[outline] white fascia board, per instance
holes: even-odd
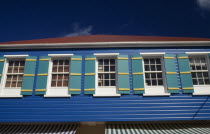
[[[184,47],[189,46],[187,47],[202,46],[210,46],[210,41],[139,41],[135,42],[97,42],[79,43],[43,43],[25,44],[2,44],[0,45],[0,49],[46,49],[51,48],[51,49],[55,48],[59,49],[64,48],[117,48],[115,47],[123,48],[142,47],[142,48],[149,47]]]
[[[209,54],[210,52],[185,52],[186,54],[191,55],[196,55]]]
[[[48,54],[48,56],[53,57],[69,57],[75,55],[73,54]]]
[[[24,58],[30,55],[4,55],[4,57],[9,58]]]
[[[160,52],[162,53],[140,53],[141,55],[146,56],[150,56],[163,55],[166,53],[164,52]]]
[[[119,55],[119,53],[94,53],[95,56],[112,56]]]

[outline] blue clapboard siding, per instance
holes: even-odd
[[[14,99],[8,98],[9,99],[1,98],[0,101],[0,122],[60,122],[91,121],[147,121],[170,120],[210,120],[210,100],[209,96],[193,96],[190,94],[183,94],[180,90],[180,94],[174,94],[169,97],[144,97],[141,95],[134,95],[132,90],[130,95],[122,95],[121,97],[111,98],[95,98],[90,95],[84,95],[84,75],[82,75],[82,95],[73,96],[70,98],[45,98],[42,96],[35,96],[35,94],[21,98],[17,99],[13,98]],[[179,48],[173,49],[169,48],[153,49],[144,48],[144,49],[135,48],[131,49],[76,49],[44,50],[23,50],[9,50],[0,52],[0,56],[7,54],[7,55],[18,54],[28,54],[31,56],[46,56],[50,53],[51,54],[63,54],[72,53],[75,55],[82,55],[84,60],[85,55],[92,55],[92,53],[119,53],[122,55],[129,55],[129,56],[143,52],[165,52],[168,54],[180,54],[185,52],[196,51],[194,52],[210,51],[210,47],[208,48]],[[129,58],[129,72],[131,75],[131,64]],[[82,68],[82,74],[84,74],[84,61],[83,59]],[[130,75],[130,82],[132,84],[132,76]],[[38,65],[37,63],[36,70],[37,74]],[[178,79],[179,87],[180,85],[180,79]],[[36,84],[34,84],[34,89],[36,88]],[[130,84],[131,89],[134,87]],[[177,68],[177,72],[179,71]]]

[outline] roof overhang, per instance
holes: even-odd
[[[28,44],[2,44],[0,45],[0,49],[52,49],[73,48],[129,48],[136,47],[134,48],[155,47],[193,47],[210,46],[210,41],[139,41],[137,42],[101,42],[75,43],[46,43]]]

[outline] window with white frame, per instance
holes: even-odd
[[[143,57],[143,65],[144,77],[145,83],[144,81],[145,91],[144,96],[168,96],[171,94],[167,92],[167,91],[165,79],[166,77],[165,78],[164,62],[163,57],[165,53],[140,53]]]
[[[117,70],[117,55],[119,55],[119,53],[97,53],[93,54],[96,56],[96,66],[95,87],[96,87],[94,96],[97,97],[108,97],[115,96],[119,96],[121,95],[117,93],[117,74],[116,76]]]
[[[25,60],[23,59],[17,60],[19,59],[14,59],[16,60],[8,60],[8,69],[6,75],[6,83],[5,87],[8,88],[12,88],[21,87],[22,83],[22,81],[24,70]]]
[[[25,58],[29,55],[4,55],[5,59],[3,71],[2,75],[0,97],[22,97],[21,92],[20,94],[22,85],[24,70],[25,62]]]
[[[196,55],[198,56],[190,56],[189,58],[191,73],[192,75],[193,85],[210,85],[209,76],[208,67],[208,63],[206,57],[201,55]]]
[[[47,88],[46,95],[43,96],[45,97],[68,97],[72,96],[68,94],[68,88],[70,69],[69,71],[70,65],[70,58],[72,54],[51,54],[47,55],[50,56],[49,66],[48,73],[48,77]]]
[[[161,86],[163,85],[163,81],[162,74],[163,74],[162,67],[161,58],[154,58],[146,57],[145,59],[144,57],[144,62],[145,76],[146,86]]]
[[[115,80],[116,82],[115,77],[116,73],[115,68],[115,59],[113,58],[99,58],[98,61],[98,86],[101,87],[108,87],[117,85],[114,83],[116,83]]]
[[[52,63],[53,64],[52,67],[52,72],[51,76],[52,74],[51,81],[51,87],[68,87],[69,71],[69,60],[65,59],[55,59],[57,60],[53,60]]]

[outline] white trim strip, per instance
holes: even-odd
[[[191,46],[189,47],[198,46],[210,46],[210,41],[140,41],[136,42],[104,42],[78,43],[43,43],[25,44],[1,44],[0,47],[2,49],[35,49],[52,48],[113,48],[118,47],[123,48],[142,47],[180,47]]]
[[[69,57],[75,55],[73,54],[48,54],[48,56],[55,57]]]
[[[191,55],[197,55],[195,54],[199,55],[202,54],[206,54],[210,53],[210,52],[185,52],[186,54]]]
[[[119,53],[94,53],[95,56],[112,56],[119,55]]]
[[[9,58],[24,58],[30,55],[4,55],[4,57]]]
[[[166,52],[163,52],[159,53],[139,53],[144,56],[148,56],[149,54],[149,56],[158,55],[164,55],[165,53]]]

